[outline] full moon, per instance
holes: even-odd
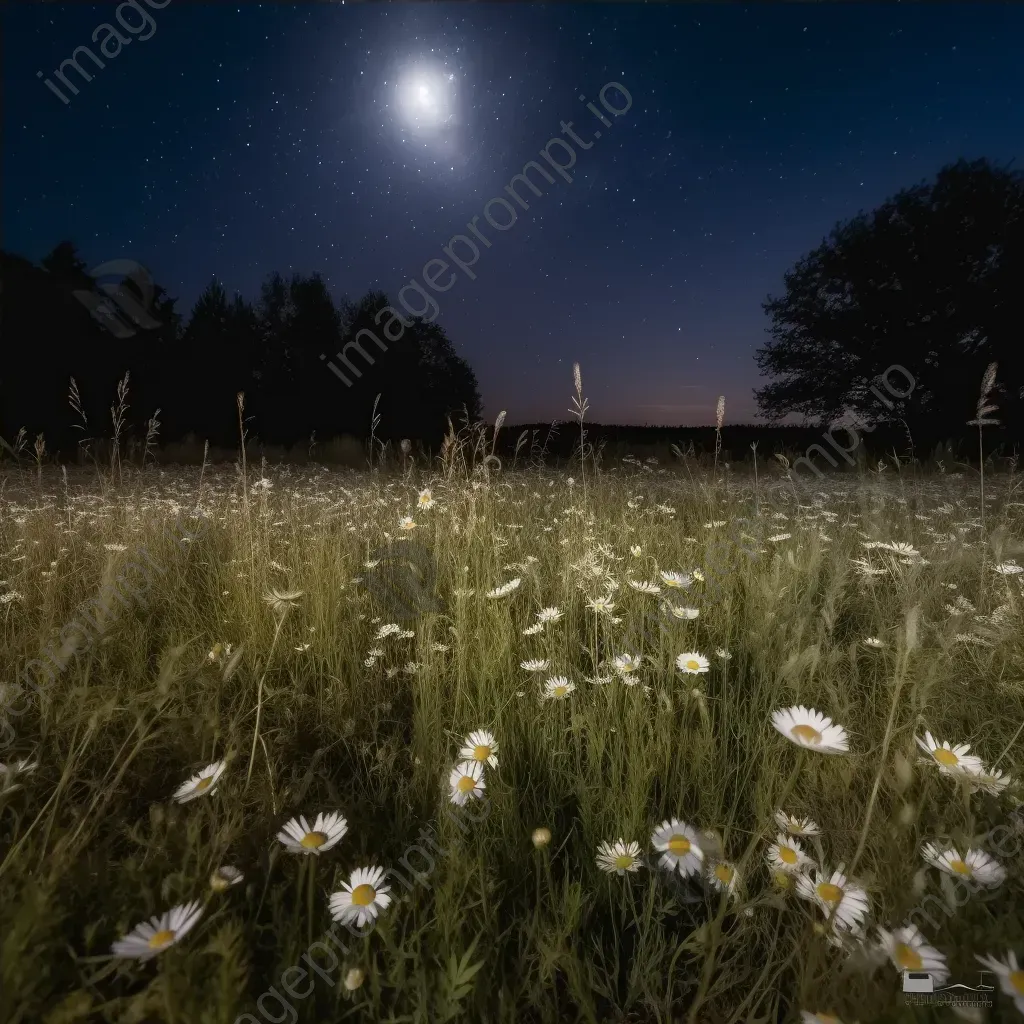
[[[404,72],[398,82],[398,105],[405,127],[419,134],[433,134],[452,122],[454,115],[454,75],[439,68],[417,67]]]

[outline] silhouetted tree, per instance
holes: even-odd
[[[1021,310],[1024,275],[1024,175],[980,160],[942,167],[934,182],[903,190],[873,211],[836,226],[828,238],[785,275],[786,294],[765,300],[772,338],[756,355],[762,375],[777,378],[754,393],[762,411],[772,420],[793,412],[832,420],[848,409],[872,423],[902,419],[932,438],[962,434],[975,409],[979,384],[988,362],[998,362],[1003,393],[997,397],[1002,420],[1020,423],[1024,392],[1024,353],[1021,348]],[[877,380],[894,363],[903,366],[913,377],[913,389],[905,403],[897,402]],[[895,391],[911,389],[898,371],[889,377]],[[873,385],[894,405],[890,411],[870,390]]]

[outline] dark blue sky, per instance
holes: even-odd
[[[709,423],[718,393],[727,396],[727,422],[754,419],[755,349],[765,341],[762,298],[782,290],[782,273],[834,225],[959,158],[1019,159],[1024,142],[1023,7],[1015,5],[497,5],[204,5],[175,0],[150,13],[155,32],[126,7],[122,19],[141,35],[98,69],[66,106],[35,75],[52,75],[77,46],[89,44],[98,25],[115,22],[116,5],[10,4],[4,16],[4,247],[38,261],[61,237],[75,240],[89,265],[125,256],[145,264],[187,311],[212,274],[251,299],[270,271],[321,271],[338,299],[381,287],[394,297],[511,180],[569,120],[591,149],[579,147],[571,184],[557,177],[504,234],[483,226],[493,245],[438,300],[440,322],[478,374],[487,416],[507,408],[510,422],[567,417],[573,360],[580,361],[593,419],[605,422]],[[586,107],[610,80],[627,87],[633,106],[605,129]],[[422,87],[442,95],[442,106],[415,112],[399,100]]]

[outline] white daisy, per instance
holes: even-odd
[[[834,913],[832,919],[835,927],[849,929],[862,923],[868,912],[869,904],[866,892],[861,888],[848,882],[845,875],[837,870],[830,874],[814,868],[811,874],[802,874],[797,877],[797,892],[801,897],[817,904],[827,918]]]
[[[497,587],[486,594],[487,599],[499,599],[506,596],[516,590],[521,585],[521,578],[515,578],[510,581]]]
[[[812,708],[805,708],[803,705],[777,710],[772,714],[772,723],[779,732],[796,745],[826,753],[848,753],[848,738],[845,728],[833,723],[831,719]]]
[[[726,891],[734,895],[741,879],[734,864],[725,860],[718,860],[708,864],[706,877],[711,886],[720,892]]]
[[[925,751],[937,766],[940,773],[958,778],[966,775],[977,776],[983,773],[984,767],[980,758],[969,753],[970,747],[966,744],[960,744],[954,747],[947,740],[939,745],[930,732],[926,731],[925,738],[915,737],[920,748]]]
[[[1006,994],[1014,998],[1014,1004],[1017,1010],[1024,1014],[1024,972],[1014,951],[1010,950],[1005,954],[1005,959],[1001,960],[989,955],[985,956],[975,956],[976,960],[999,977],[1001,990]]]
[[[732,658],[732,654],[727,650],[723,648],[718,648],[715,652],[717,656],[723,660],[729,660]]]
[[[676,665],[679,670],[686,674],[697,674],[708,673],[710,664],[709,661],[704,655],[697,652],[687,652],[677,656],[676,661]]]
[[[926,862],[951,876],[974,881],[985,887],[994,888],[1002,884],[1006,877],[1006,871],[999,862],[980,849],[970,849],[963,855],[955,848],[943,849],[934,844],[929,843],[922,847],[921,855]]]
[[[564,613],[557,607],[552,606],[543,608],[536,613],[536,617],[540,623],[556,622],[562,618]]]
[[[486,730],[481,729],[471,732],[465,740],[464,745],[460,751],[460,757],[466,760],[474,760],[494,768],[498,767],[498,744],[492,733]]]
[[[200,796],[212,793],[216,790],[218,782],[226,767],[226,762],[222,760],[208,765],[200,772],[194,775],[179,787],[173,795],[173,799],[179,803],[188,802]]]
[[[813,860],[805,854],[801,843],[781,832],[767,850],[766,859],[770,867],[776,870],[788,873],[799,873],[814,864]]]
[[[198,900],[187,904],[179,905],[159,916],[153,916],[149,922],[140,923],[129,933],[114,943],[111,950],[113,955],[120,958],[147,961],[180,940],[192,929],[202,916],[204,910]]]
[[[651,837],[652,846],[660,853],[659,864],[670,871],[677,871],[684,877],[699,873],[703,864],[704,854],[700,844],[700,833],[693,827],[674,818],[665,821],[655,829]]]
[[[686,621],[696,619],[700,614],[699,609],[689,607],[666,604],[665,607],[673,618]]]
[[[599,844],[596,860],[600,869],[610,874],[614,873],[623,876],[628,872],[636,873],[642,865],[640,858],[641,852],[639,844],[635,842],[629,842],[619,839],[613,843],[603,842]]]
[[[641,656],[633,655],[627,653],[615,655],[613,659],[613,668],[620,676],[625,677],[629,676],[634,673],[642,666],[643,660]]]
[[[276,614],[282,614],[286,612],[297,605],[298,601],[303,595],[304,591],[279,591],[273,588],[268,594],[264,595],[264,600]]]
[[[210,885],[213,890],[218,892],[240,883],[244,877],[243,873],[235,867],[226,865],[219,867],[212,872],[209,881]]]
[[[424,489],[418,493],[417,505],[421,508],[428,509],[434,506],[435,502],[429,489]]]
[[[983,771],[977,775],[969,778],[968,783],[971,792],[982,791],[994,796],[1000,796],[1013,782],[1012,777],[997,769]]]
[[[884,642],[878,638],[871,636],[864,638],[863,644],[868,647],[876,649],[880,649],[885,646]]]
[[[1024,573],[1024,567],[1020,566],[1016,562],[1011,560],[1000,564],[994,567],[994,571],[1003,575],[1016,575]]]
[[[522,630],[522,635],[529,636],[537,635],[543,632],[545,628],[545,624],[541,622],[537,622]]]
[[[670,588],[679,589],[686,589],[691,586],[694,578],[698,578],[695,572],[693,577],[687,574],[673,571],[660,571],[659,575],[665,585]]]
[[[555,676],[547,680],[541,695],[541,699],[548,700],[559,700],[566,699],[577,687],[564,676]]]
[[[483,765],[477,760],[465,760],[460,762],[451,769],[449,776],[450,802],[458,806],[465,806],[471,798],[482,798],[486,785],[483,775]]]
[[[528,672],[535,673],[546,671],[550,666],[549,660],[545,659],[534,659],[530,660],[525,660],[520,663],[521,668]]]
[[[658,585],[651,582],[641,581],[629,580],[629,586],[633,589],[641,593],[652,595],[656,595],[661,593],[661,589]]]
[[[399,524],[399,529],[405,532],[410,532],[416,529],[417,525],[411,516],[400,517]]]
[[[333,920],[345,923],[353,923],[360,928],[368,921],[373,921],[391,904],[390,886],[385,882],[386,872],[380,867],[355,868],[347,882],[342,882],[342,889],[331,894],[329,901],[330,914]]]
[[[775,824],[792,836],[821,836],[821,830],[817,822],[810,818],[799,818],[791,814],[787,814],[783,811],[775,811]]]
[[[327,814],[319,813],[311,829],[304,816],[290,819],[276,837],[292,853],[317,855],[328,850],[338,843],[348,831],[347,821],[340,812],[332,812]]]
[[[915,925],[910,924],[890,932],[882,928],[878,928],[879,944],[888,956],[893,965],[900,971],[924,971],[932,975],[936,983],[943,984],[949,975],[945,956],[928,943]]]
[[[608,597],[598,596],[587,602],[585,606],[601,614],[611,615],[616,605]]]

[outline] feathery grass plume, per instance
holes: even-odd
[[[968,421],[967,425],[976,426],[978,430],[979,448],[979,481],[980,495],[979,499],[981,524],[982,533],[984,534],[985,524],[984,471],[983,427],[999,424],[999,419],[991,418],[989,414],[998,410],[996,404],[989,404],[989,396],[996,383],[997,362],[993,362],[988,365],[982,380],[976,410],[976,418]]]
[[[578,450],[580,461],[580,467],[584,498],[584,504],[586,504],[587,487],[585,467],[585,462],[588,452],[586,441],[587,432],[584,428],[584,421],[585,415],[589,408],[589,404],[582,391],[582,380],[579,362],[573,362],[573,378],[576,395],[572,397],[573,407],[568,410],[578,420],[580,428],[580,438]]]

